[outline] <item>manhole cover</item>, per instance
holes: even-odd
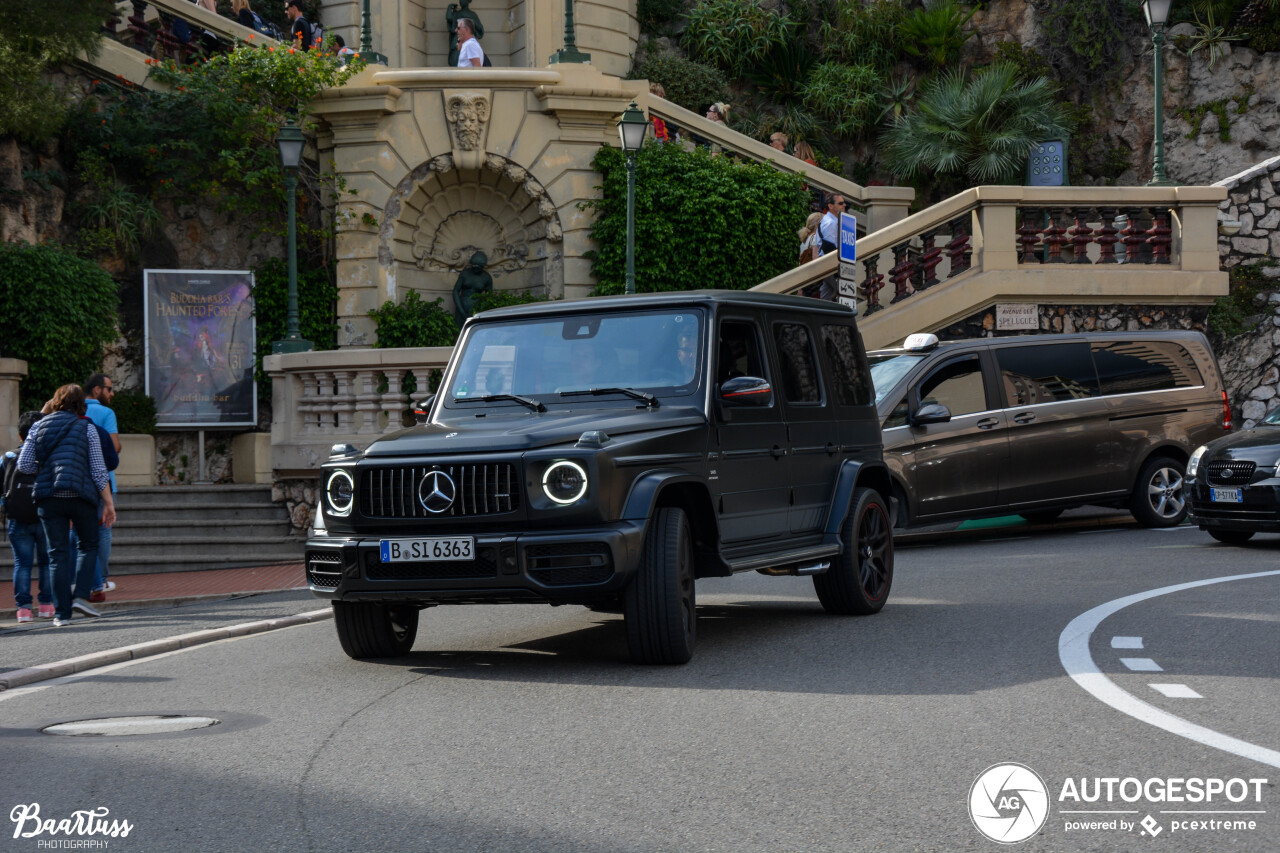
[[[195,730],[217,725],[221,720],[203,716],[167,715],[140,715],[66,722],[50,725],[41,730],[44,734],[72,736],[122,736],[160,734]]]

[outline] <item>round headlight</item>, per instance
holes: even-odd
[[[1186,468],[1186,477],[1193,480],[1197,474],[1199,464],[1203,456],[1207,451],[1207,446],[1202,445],[1194,451],[1188,461]]]
[[[554,463],[548,467],[542,478],[542,488],[547,497],[556,504],[567,505],[577,502],[586,493],[588,482],[587,474],[583,467],[571,461],[563,460]]]
[[[326,497],[330,512],[335,515],[344,516],[351,512],[353,501],[354,485],[350,474],[344,470],[335,470],[328,479],[326,486]]]

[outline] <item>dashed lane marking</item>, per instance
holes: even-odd
[[[1143,641],[1141,637],[1121,636],[1114,636],[1111,642],[1111,648],[1116,649],[1143,649]]]
[[[1059,637],[1059,656],[1065,671],[1079,686],[1104,703],[1136,719],[1199,743],[1280,769],[1280,751],[1250,743],[1190,722],[1139,699],[1120,688],[1098,669],[1090,653],[1089,646],[1092,633],[1104,619],[1129,606],[1156,597],[1208,585],[1280,575],[1280,570],[1214,578],[1174,585],[1128,596],[1100,605],[1078,616],[1069,623]]]
[[[1194,699],[1203,698],[1203,696],[1185,684],[1165,683],[1149,683],[1150,687],[1168,698],[1190,698]]]
[[[1144,672],[1154,672],[1163,671],[1160,665],[1150,658],[1121,658],[1120,661],[1125,667],[1131,671]]]

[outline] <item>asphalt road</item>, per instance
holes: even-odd
[[[998,536],[900,548],[891,603],[874,618],[825,616],[807,579],[747,576],[699,581],[699,645],[692,664],[646,669],[627,664],[620,616],[534,606],[438,608],[425,612],[415,650],[403,659],[371,664],[345,658],[329,621],[223,642],[0,694],[0,800],[17,830],[33,830],[32,804],[44,820],[98,807],[133,825],[127,837],[108,838],[111,850],[953,851],[1006,849],[978,831],[1018,834],[1030,820],[1044,825],[1016,850],[1273,851],[1280,847],[1278,728],[1280,573],[1207,584],[1120,601],[1182,584],[1280,570],[1280,536],[1262,536],[1245,549],[1219,545],[1197,530],[1146,531],[1124,526]],[[139,713],[208,715],[221,723],[198,731],[123,737],[61,737],[39,733],[50,723]],[[978,822],[970,818],[970,790],[989,767],[1015,761],[1038,773],[1046,792],[984,778]],[[199,618],[212,621],[262,618],[263,599],[227,603]],[[1168,801],[1195,787],[1187,779],[1222,781],[1211,802]],[[34,851],[53,834],[12,839],[3,831],[5,849]],[[315,609],[319,602],[285,595],[269,607]],[[1103,786],[1097,802],[1063,795]],[[44,632],[17,637],[25,655]]]

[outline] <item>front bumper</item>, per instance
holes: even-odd
[[[640,562],[645,528],[639,522],[618,522],[593,528],[558,531],[530,531],[475,536],[476,559],[470,561],[382,563],[378,536],[314,536],[306,541],[305,564],[310,590],[320,598],[345,601],[396,601],[422,604],[539,602],[556,603],[588,603],[615,596],[626,587]],[[404,538],[404,532],[395,532],[386,538]]]
[[[1280,481],[1270,478],[1267,484],[1255,484],[1232,487],[1214,486],[1218,488],[1241,488],[1242,503],[1213,502],[1210,498],[1209,485],[1197,482],[1189,484],[1189,519],[1201,529],[1212,529],[1263,532],[1280,532]]]

